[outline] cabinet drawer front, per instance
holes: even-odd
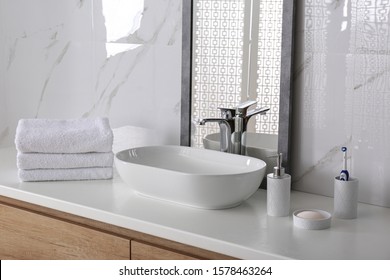
[[[130,259],[130,240],[81,226],[12,207],[0,204],[0,259]]]
[[[196,260],[196,258],[183,254],[175,252],[165,249],[151,245],[135,241],[131,241],[131,259],[136,260]]]

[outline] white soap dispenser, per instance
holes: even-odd
[[[270,216],[276,216],[280,217],[284,216],[288,216],[290,211],[290,201],[291,181],[291,177],[289,174],[285,174],[284,168],[282,166],[282,152],[277,157],[277,166],[274,167],[274,172],[267,175],[267,214]]]

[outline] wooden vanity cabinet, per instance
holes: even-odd
[[[168,260],[221,259],[232,259],[231,257],[142,233],[70,214],[44,207],[0,196],[0,259],[108,259]]]
[[[127,239],[60,220],[5,205],[0,205],[0,255],[1,259],[129,259],[130,255],[130,241]]]

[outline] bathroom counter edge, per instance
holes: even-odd
[[[390,224],[387,220],[390,216],[390,209],[376,206],[359,203],[357,220],[344,220],[333,218],[330,229],[314,231],[305,230],[294,227],[291,213],[299,209],[320,209],[333,213],[333,198],[293,191],[291,197],[291,211],[288,217],[269,217],[266,213],[266,191],[260,190],[238,207],[222,210],[208,210],[196,209],[144,197],[135,193],[115,174],[113,180],[48,182],[24,183],[18,181],[15,160],[15,151],[11,147],[0,150],[0,195],[14,199],[125,228],[242,259],[390,259],[390,245],[387,241],[390,234]]]

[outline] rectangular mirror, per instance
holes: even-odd
[[[210,148],[209,144],[217,140],[219,133],[218,124],[199,127],[198,123],[199,119],[220,117],[219,107],[225,107],[234,108],[238,103],[248,100],[256,100],[259,107],[267,106],[271,110],[265,115],[254,117],[248,124],[248,146],[271,149],[275,155],[276,151],[283,152],[283,164],[288,172],[289,166],[290,121],[291,109],[291,77],[292,61],[294,1],[284,0],[237,0],[233,1],[221,0],[194,0],[183,2],[182,106],[181,145]]]

